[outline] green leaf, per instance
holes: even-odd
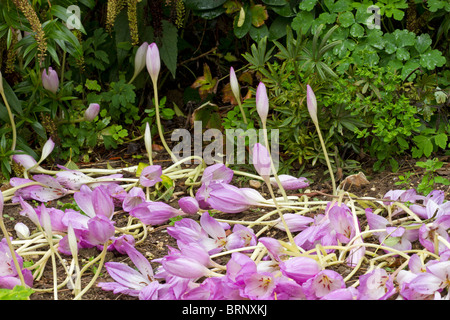
[[[364,36],[364,29],[360,24],[356,23],[352,25],[350,29],[350,34],[354,37],[360,38]]]
[[[271,24],[269,28],[269,33],[268,40],[272,41],[275,40],[279,39],[285,36],[287,32],[286,27],[291,24],[291,19],[285,17],[279,16],[278,16]]]
[[[425,33],[417,37],[415,45],[415,47],[420,54],[424,53],[430,46],[432,44],[432,40],[429,34]]]
[[[312,25],[312,24],[314,20],[314,16],[312,12],[302,11],[293,19],[291,26],[293,29],[299,33],[300,33],[301,30],[301,33],[306,34]]]
[[[317,0],[305,0],[300,3],[299,8],[302,10],[311,11],[313,9],[317,2]]]
[[[410,74],[412,72],[416,69],[420,67],[419,61],[416,59],[411,59],[413,60],[408,60],[404,65],[402,69],[401,76],[402,80],[405,80]],[[409,80],[413,80],[415,77],[415,75],[411,75],[413,76],[410,76]]]
[[[12,289],[0,289],[0,300],[27,300],[34,292],[32,289],[24,287],[25,286],[16,286]]]
[[[446,148],[446,145],[448,140],[448,136],[444,133],[439,133],[441,134],[436,135],[434,139],[435,139],[435,144],[441,148],[444,149]]]
[[[410,58],[410,54],[408,50],[404,48],[398,48],[397,52],[396,50],[396,55],[397,59],[402,60],[400,61],[407,60]]]
[[[341,24],[342,27],[347,28],[351,26],[351,25],[355,23],[355,19],[353,13],[349,11],[346,11],[338,16],[338,19]]]
[[[442,53],[438,50],[434,49],[436,50],[432,50],[428,51],[420,56],[420,63],[421,65],[429,70],[433,70],[437,67],[442,67],[446,62],[446,58],[442,56]]]
[[[250,8],[252,20],[252,25],[257,28],[265,24],[265,20],[269,19],[268,18],[268,13],[265,6],[261,5],[254,5],[250,7]]]
[[[269,30],[266,24],[263,25],[259,27],[255,27],[252,25],[249,33],[251,37],[254,41],[259,41],[265,37],[268,37],[269,35]]]
[[[162,46],[160,50],[161,54],[161,58],[171,73],[174,78],[175,78],[177,63],[178,48],[177,44],[178,40],[178,33],[177,29],[173,24],[166,20],[162,20],[163,29]]]
[[[193,10],[209,10],[217,8],[223,5],[226,1],[227,0],[185,0],[186,7]]]

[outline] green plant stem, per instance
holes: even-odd
[[[326,148],[321,132],[320,128],[318,123],[314,123],[316,127],[318,134],[324,154],[325,158],[331,178],[332,182],[333,191],[333,195],[337,195],[337,192],[335,179],[333,169],[332,169],[328,154]]]
[[[161,141],[164,147],[171,157],[174,162],[177,162],[178,160],[172,152],[168,146],[165,140],[161,124],[159,108],[159,104],[158,91],[157,84],[154,80],[153,82],[154,96],[155,103],[156,119],[158,131]]]
[[[247,124],[248,124],[247,120],[242,104],[240,100],[238,100],[238,104],[243,118],[244,123]]]
[[[9,105],[9,104],[3,91],[0,91],[0,95],[1,94],[5,104],[10,120],[11,124],[12,132],[12,141],[11,150],[14,151],[16,146],[17,136],[16,128],[14,118],[14,116]]]

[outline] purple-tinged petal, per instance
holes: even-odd
[[[139,182],[142,186],[147,187],[151,187],[155,185],[157,183],[162,181],[161,177],[162,173],[162,167],[158,165],[152,165],[145,167],[142,171],[139,180]]]
[[[305,257],[294,257],[284,261],[280,262],[280,269],[283,275],[287,276],[295,281],[299,284],[302,284],[314,276],[321,271],[319,264],[315,260],[311,258]]]

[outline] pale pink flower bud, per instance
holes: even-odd
[[[44,144],[41,155],[41,158],[39,162],[41,162],[47,158],[51,153],[53,150],[55,146],[55,144],[51,138],[49,138],[45,144]]]
[[[135,76],[141,72],[144,68],[146,64],[146,56],[148,48],[148,46],[149,46],[147,42],[144,42],[138,49],[135,56],[135,69],[134,74]]]
[[[312,89],[308,84],[307,87],[307,107],[310,115],[312,119],[315,124],[318,124],[317,111],[317,101],[314,93]]]
[[[259,175],[265,179],[270,177],[271,171],[271,160],[270,155],[266,147],[263,145],[259,143],[255,143],[254,147],[253,148],[253,157],[252,161],[255,168]]]
[[[42,76],[42,84],[45,89],[52,92],[52,93],[56,94],[57,91],[59,86],[59,79],[57,74],[55,70],[54,71],[52,67],[49,67],[48,70],[43,69]]]
[[[233,67],[231,67],[230,70],[230,83],[232,92],[236,100],[239,101],[240,99],[240,90],[236,74]]]
[[[147,46],[148,47],[146,55],[146,63],[147,69],[151,78],[154,83],[157,81],[160,70],[160,57],[159,50],[155,42]]]
[[[96,103],[91,103],[87,109],[85,110],[84,117],[86,121],[91,121],[95,119],[95,118],[98,114],[100,110],[100,105]]]
[[[265,123],[267,119],[269,107],[269,102],[267,94],[267,91],[265,86],[264,83],[260,82],[257,88],[256,95],[256,108],[259,115],[263,123]]]

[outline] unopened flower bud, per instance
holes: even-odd
[[[57,74],[55,70],[54,71],[52,67],[49,67],[48,70],[43,69],[42,76],[42,84],[45,89],[52,92],[52,93],[56,94],[57,91],[59,86],[59,79]]]
[[[84,113],[84,117],[86,121],[93,121],[98,114],[100,110],[100,105],[96,103],[91,103]]]
[[[155,42],[147,46],[148,47],[146,55],[146,63],[147,69],[151,78],[154,83],[157,81],[160,70],[160,57],[159,50]]]

